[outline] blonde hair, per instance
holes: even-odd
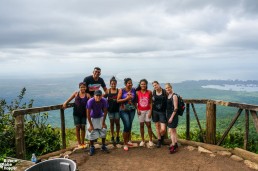
[[[166,83],[165,86],[167,86],[171,88],[172,88],[172,85],[170,83]]]

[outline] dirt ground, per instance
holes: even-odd
[[[184,170],[189,171],[240,171],[251,170],[242,162],[237,162],[227,157],[217,155],[211,158],[209,154],[200,153],[196,150],[190,151],[183,146],[181,146],[177,152],[173,154],[169,154],[167,146],[163,146],[162,148],[156,148],[150,149],[142,147],[134,148],[129,148],[129,151],[124,151],[121,147],[120,149],[116,148],[111,150],[109,154],[104,153],[97,148],[95,155],[91,156],[88,155],[88,149],[85,149],[80,152],[74,153],[69,157],[74,160],[78,163],[78,167],[79,171],[117,171],[115,170],[124,171],[139,171],[137,170],[146,171],[144,170],[153,171],[165,171],[169,170],[178,171]]]

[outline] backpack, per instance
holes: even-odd
[[[181,116],[183,115],[185,108],[185,104],[181,96],[175,93],[172,95],[176,95],[178,99],[178,109],[177,114]]]

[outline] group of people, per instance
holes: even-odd
[[[102,140],[101,150],[105,152],[109,152],[105,144],[107,131],[106,120],[107,114],[110,121],[111,143],[120,143],[120,139],[119,135],[120,131],[120,117],[124,125],[123,134],[124,145],[123,150],[128,151],[128,147],[133,146],[131,139],[132,124],[136,113],[137,113],[140,126],[140,133],[142,141],[140,142],[139,146],[145,146],[144,125],[147,126],[149,138],[149,146],[154,146],[152,139],[152,134],[151,119],[155,124],[158,139],[156,147],[160,148],[163,143],[164,145],[164,136],[166,133],[166,127],[169,128],[170,137],[172,142],[169,148],[170,153],[174,153],[178,147],[177,142],[177,134],[176,130],[178,123],[178,98],[174,93],[170,83],[165,83],[165,89],[161,88],[160,84],[156,81],[152,82],[154,90],[150,91],[148,88],[148,81],[145,79],[140,80],[139,85],[135,89],[131,78],[124,78],[124,87],[119,89],[117,87],[117,81],[115,77],[110,78],[110,88],[107,88],[104,80],[100,77],[101,73],[101,69],[99,67],[95,67],[92,75],[84,78],[83,82],[79,83],[79,91],[74,92],[63,104],[63,108],[65,109],[71,100],[75,99],[73,111],[74,123],[76,127],[76,135],[79,148],[85,148],[85,142],[84,144],[85,134],[90,143],[90,149],[89,153],[91,157],[95,152],[94,142],[100,137]],[[104,90],[104,94],[100,89],[101,86]],[[116,125],[116,134],[114,128]]]

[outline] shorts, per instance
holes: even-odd
[[[106,138],[107,129],[105,128],[101,129],[95,129],[90,132],[87,130],[86,137],[87,139],[91,141],[99,138]]]
[[[167,123],[166,112],[162,112],[154,111],[153,109],[152,116],[152,121],[155,122],[165,123],[166,124]]]
[[[73,115],[74,120],[74,124],[75,126],[78,125],[86,125],[86,117],[82,116],[79,116]]]
[[[173,123],[168,123],[167,121],[167,125],[169,128],[177,128],[178,124],[178,120],[179,122],[178,118],[178,114],[176,114],[173,119],[172,122]],[[167,120],[168,121],[172,114],[172,113],[168,115],[167,116]]]
[[[115,119],[120,119],[120,116],[119,112],[108,112],[108,115],[110,120]]]
[[[140,111],[140,115],[138,115],[138,118],[140,123],[145,122],[151,122],[151,118],[148,117],[149,111],[151,110],[142,110],[144,111]]]
[[[102,128],[102,125],[103,117],[99,118],[91,118],[91,121],[93,125],[94,128],[95,129],[90,132],[89,133],[88,129],[90,126],[90,125],[88,122],[87,127],[86,138],[89,140],[94,140],[98,138],[106,138],[107,129],[106,128]]]

